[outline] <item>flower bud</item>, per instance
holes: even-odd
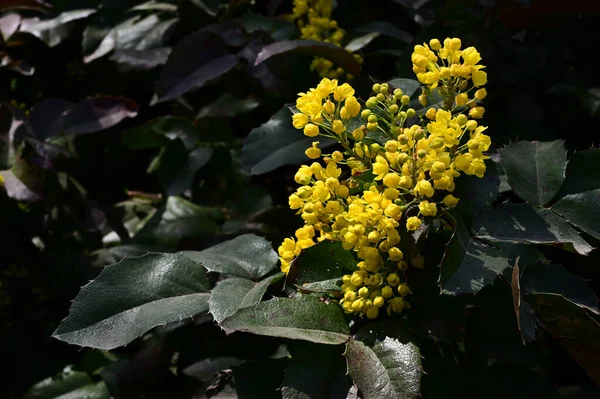
[[[381,102],[385,101],[385,95],[380,92],[376,97],[377,101]]]
[[[425,157],[426,157],[427,154],[425,150],[421,149],[417,151],[417,156],[421,159]]]
[[[406,110],[406,114],[408,118],[411,118],[415,116],[416,115],[416,111],[412,108],[410,108]]]
[[[435,38],[430,40],[429,45],[431,49],[437,51],[441,49],[441,44],[439,40]]]
[[[371,112],[369,109],[366,109],[361,112],[361,118],[366,119],[370,116]]]
[[[438,111],[434,108],[429,108],[426,112],[425,116],[429,119],[432,120],[434,120],[437,112]]]
[[[398,105],[394,104],[389,107],[390,112],[393,114],[397,113],[399,109]]]
[[[380,92],[381,85],[377,83],[375,83],[372,87],[373,92],[378,93]]]
[[[398,142],[402,145],[407,145],[409,141],[409,137],[403,134],[398,137]]]
[[[410,97],[406,95],[403,95],[400,100],[402,105],[408,105],[410,102]]]

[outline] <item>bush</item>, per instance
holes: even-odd
[[[12,1],[0,7],[0,56],[1,212],[6,234],[0,280],[0,311],[8,343],[2,357],[10,364],[8,398],[194,398],[198,397],[309,398],[596,397],[600,383],[597,251],[600,223],[595,211],[600,183],[595,172],[600,159],[595,137],[584,133],[598,122],[598,77],[589,62],[595,9],[582,3],[561,4],[560,11],[541,1],[517,6],[503,2],[374,2],[311,0],[249,2],[245,1],[103,1],[71,2]]]

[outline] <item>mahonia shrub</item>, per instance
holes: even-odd
[[[410,265],[398,245],[401,239],[400,230],[417,231],[426,219],[438,217],[447,210],[456,206],[460,199],[454,196],[455,180],[463,174],[484,177],[486,153],[490,146],[490,137],[483,133],[488,128],[478,123],[485,111],[480,103],[486,96],[485,86],[487,79],[479,52],[473,47],[463,48],[459,38],[446,38],[442,45],[438,39],[416,46],[411,58],[417,78],[424,86],[418,102],[424,107],[418,111],[410,107],[410,97],[387,83],[375,83],[372,88],[375,94],[363,102],[355,97],[355,89],[349,83],[339,84],[336,79],[323,78],[317,87],[299,95],[291,123],[309,137],[322,137],[336,140],[343,149],[324,154],[315,140],[305,153],[315,163],[301,166],[294,179],[300,186],[289,198],[289,205],[303,220],[306,225],[295,232],[295,238],[286,238],[278,249],[282,271],[289,274],[291,262],[305,249],[323,240],[339,241],[345,250],[354,251],[359,260],[356,272],[342,276],[342,299],[338,302],[347,313],[375,320],[383,310],[389,314],[411,307],[405,298],[412,292],[403,275]],[[409,260],[413,266],[422,267],[424,257],[418,256]]]
[[[331,17],[333,6],[333,0],[294,0],[294,5],[292,14],[290,17],[296,24],[300,32],[300,39],[312,40],[329,43],[341,47],[346,32],[338,26],[338,22]],[[352,80],[353,76],[340,67],[336,67],[332,61],[321,57],[315,57],[311,64],[310,71],[315,71],[322,77],[326,77],[330,79],[339,79],[343,77],[347,80]],[[362,57],[358,54],[352,54],[360,65],[363,61]]]

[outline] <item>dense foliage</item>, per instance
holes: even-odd
[[[593,129],[598,123],[600,79],[591,62],[600,11],[592,2],[440,0],[398,1],[263,0],[66,1],[11,0],[0,4],[0,210],[4,231],[0,269],[0,309],[6,382],[1,397],[50,398],[468,398],[497,397],[592,398],[600,395],[599,239],[600,156]]]

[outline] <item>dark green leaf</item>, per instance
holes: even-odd
[[[267,122],[251,131],[244,143],[242,151],[242,171],[247,174],[254,175],[266,173],[286,164],[300,164],[308,160],[304,152],[309,147],[313,141],[320,141],[319,148],[323,149],[336,142],[331,139],[325,138],[314,138],[306,137],[301,130],[292,127],[292,114],[287,107],[283,107]]]
[[[505,254],[499,249],[470,236],[469,232],[462,221],[457,219],[454,233],[448,244],[441,264],[440,277],[440,286],[443,293],[455,295],[460,294],[475,293],[488,284],[492,283],[496,277],[504,271],[509,265]]]
[[[121,70],[126,71],[145,70],[149,70],[158,66],[165,64],[171,51],[171,47],[160,47],[160,48],[141,50],[118,50],[114,52],[110,59],[119,65]]]
[[[292,262],[290,270],[290,275],[289,279],[299,285],[306,283],[311,283],[338,278],[357,269],[358,260],[354,255],[353,251],[343,250],[341,242],[325,240],[309,248],[303,250],[299,256]]]
[[[87,373],[79,371],[74,371],[71,366],[64,368],[63,372],[53,377],[47,378],[37,383],[30,388],[28,392],[24,395],[23,399],[53,399],[61,395],[92,383],[91,379]]]
[[[210,358],[204,359],[189,366],[182,370],[184,374],[193,378],[201,382],[211,377],[221,370],[230,369],[233,367],[243,364],[246,360],[234,357],[223,356],[223,357]]]
[[[521,289],[521,277],[519,264],[520,258],[518,258],[513,267],[511,279],[511,284],[513,300],[513,304],[515,311],[517,321],[517,325],[523,342],[526,343],[535,341],[536,318],[533,309],[525,299],[525,294]]]
[[[291,359],[286,371],[284,380],[281,388],[283,399],[317,399],[346,398],[352,384],[350,379],[346,374],[346,369],[343,355],[344,347],[340,345],[322,345],[305,342],[295,342],[290,347]]]
[[[199,147],[190,152],[181,167],[173,178],[166,181],[164,181],[165,186],[165,192],[169,195],[178,195],[183,193],[191,188],[196,172],[209,162],[213,153],[213,148]]]
[[[401,78],[397,78],[389,81],[387,83],[394,88],[398,88],[402,90],[403,94],[410,97],[414,95],[421,86],[421,83],[416,80],[410,79]]]
[[[200,264],[210,271],[249,279],[258,280],[274,270],[275,266],[278,261],[278,256],[272,248],[271,243],[261,237],[251,234],[245,234],[207,249],[199,252],[191,251],[184,251],[183,254],[194,261]]]
[[[403,334],[398,332],[397,326],[390,323],[382,322],[364,327],[357,333],[356,337],[347,343],[345,355],[347,360],[348,372],[365,399],[377,399],[381,398],[398,399],[412,399],[420,397],[420,382],[423,372],[420,352],[417,346]]]
[[[196,145],[199,138],[199,132],[189,120],[182,118],[168,116],[164,116],[150,121],[141,126],[121,132],[121,139],[122,143],[132,149],[159,148],[168,145],[170,141],[179,138],[182,140],[187,150],[192,150]]]
[[[407,44],[411,43],[413,38],[410,34],[405,31],[400,29],[395,25],[389,22],[385,21],[373,21],[360,26],[355,31],[368,33],[369,32],[376,32],[382,35],[385,35],[399,40]]]
[[[455,191],[452,193],[460,200],[456,209],[464,216],[469,215],[473,216],[483,209],[491,205],[494,200],[498,197],[499,192],[500,180],[496,163],[488,161],[486,163],[487,169],[482,179],[476,176],[462,175],[459,179],[455,179],[456,185]]]
[[[326,304],[317,298],[309,297],[303,297],[299,299],[277,298],[265,302],[261,302],[252,307],[239,310],[236,314],[222,322],[221,326],[229,333],[236,331],[243,331],[255,334],[302,340],[325,344],[336,344],[345,343],[350,337],[350,331],[340,306],[333,303]]]
[[[307,292],[330,293],[338,292],[341,290],[342,278],[334,278],[328,280],[318,281],[311,283],[305,283],[300,286],[298,286],[299,290]]]
[[[237,395],[223,396],[225,397],[216,396],[215,399],[239,398],[240,399],[281,399],[281,394],[279,388],[283,377],[283,373],[288,362],[288,358],[281,358],[277,359],[264,359],[257,361],[249,361],[233,369],[233,378]]]
[[[526,267],[521,276],[521,286],[524,295],[539,294],[556,294],[561,296],[573,303],[596,313],[600,313],[598,305],[598,300],[586,281],[559,265],[537,263]]]
[[[74,300],[67,318],[62,321],[52,336],[68,343],[108,350],[127,344],[154,327],[192,317],[208,309],[209,284],[204,274],[204,269],[181,254],[149,254],[138,258],[126,258],[115,265],[107,266],[97,278],[82,288],[80,292]]]
[[[95,384],[90,384],[59,396],[52,399],[78,399],[82,398],[89,399],[111,399],[112,397],[109,392],[104,382],[99,382]]]
[[[207,31],[201,31],[192,34],[182,40],[173,48],[156,84],[156,97],[153,104],[177,98],[190,91],[202,87],[223,75],[237,65],[238,57],[231,53],[225,41],[221,35]]]
[[[215,233],[218,229],[218,223],[222,217],[222,211],[218,208],[206,207],[194,204],[180,197],[169,197],[165,205],[163,205],[134,237],[134,241],[139,244],[156,245],[174,246],[181,240],[185,238],[194,238],[205,237]]]
[[[209,311],[218,323],[233,315],[240,309],[250,307],[261,301],[262,298],[268,287],[272,282],[281,278],[285,275],[281,272],[257,282],[243,278],[232,277],[219,282],[216,287],[212,290],[209,302]]]
[[[346,72],[351,74],[355,77],[360,75],[361,66],[351,53],[344,49],[331,43],[319,42],[311,40],[292,40],[288,41],[279,41],[266,46],[259,52],[254,65],[258,65],[272,57],[285,54],[305,54],[324,58],[330,60],[337,66],[343,68]]]
[[[248,113],[260,106],[260,102],[254,98],[250,98],[240,99],[226,92],[224,93],[215,101],[201,109],[196,118],[199,119],[205,117],[212,117],[229,118]]]
[[[571,243],[577,252],[581,254],[587,254],[594,249],[563,219],[548,209],[542,208],[535,208],[528,204],[511,204],[507,202],[492,208],[485,209],[476,218],[473,223],[473,227],[476,237],[490,241],[494,241],[531,244],[548,244]]]
[[[566,151],[562,139],[550,142],[524,141],[512,143],[499,150],[502,156],[501,163],[506,173],[508,182],[518,196],[534,205],[544,206],[552,200],[560,188],[565,178],[566,162]]]
[[[559,200],[552,206],[551,210],[562,216],[568,221],[592,236],[600,239],[600,188],[593,190],[575,194],[571,194],[564,197]]]
[[[565,180],[559,192],[559,198],[569,194],[574,194],[592,190],[600,189],[600,176],[597,172],[600,168],[600,148],[591,148],[584,151],[578,151],[573,154],[567,163]]]

